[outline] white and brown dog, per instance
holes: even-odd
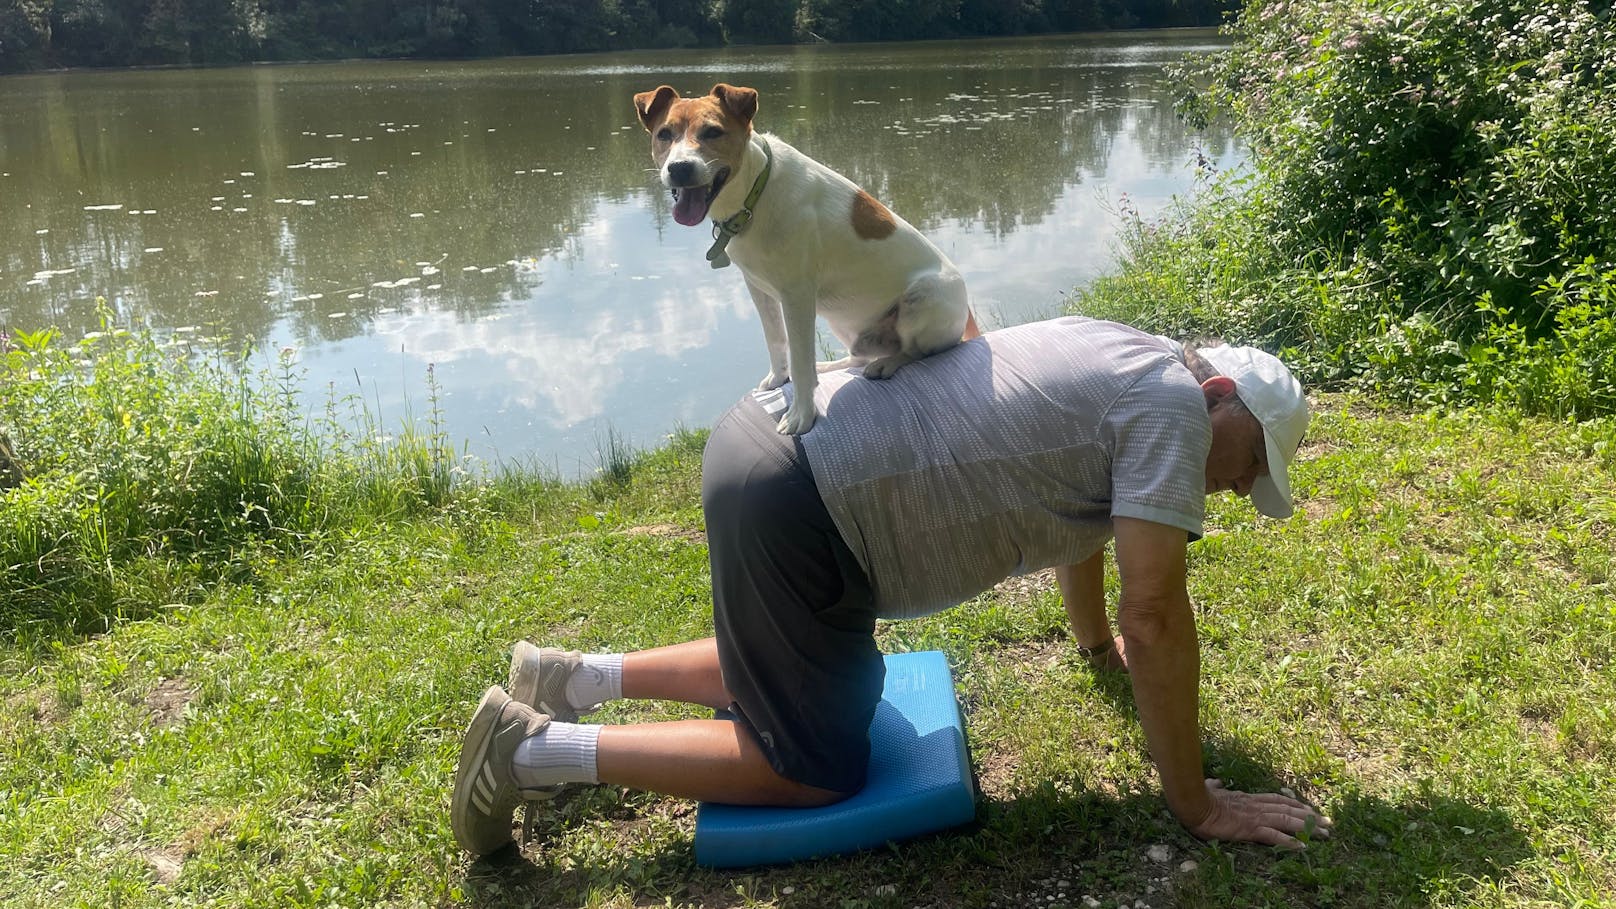
[[[684,99],[669,85],[633,96],[637,112],[652,139],[652,157],[673,196],[673,219],[689,227],[713,219],[715,242],[707,257],[715,267],[737,263],[760,316],[770,358],[770,370],[758,387],[771,390],[791,379],[796,396],[777,426],[781,433],[800,434],[810,429],[818,415],[813,398],[818,372],[861,365],[867,378],[887,378],[905,364],[948,348],[976,332],[963,279],[950,260],[918,231],[848,179],[773,136],[752,132],[759,99],[756,90],[720,83],[706,96]],[[821,316],[850,353],[845,359],[815,365],[815,314]]]

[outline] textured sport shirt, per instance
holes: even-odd
[[[1205,492],[1205,463],[1212,438],[1205,400],[1174,342],[1115,323],[1068,317],[994,332],[902,368],[890,380],[865,380],[857,369],[822,375],[816,396],[822,416],[800,440],[829,513],[869,578],[881,618],[925,616],[968,599],[1009,576],[1083,561],[1101,549],[1112,535],[1112,517],[1132,517],[1181,528],[1194,540],[1201,534]],[[758,397],[770,411],[784,410],[790,385]]]

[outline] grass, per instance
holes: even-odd
[[[1295,478],[1302,513],[1286,523],[1258,519],[1243,501],[1211,499],[1208,537],[1191,548],[1193,596],[1199,606],[1207,770],[1245,788],[1289,787],[1335,816],[1337,836],[1296,855],[1195,841],[1165,813],[1123,676],[1093,674],[1074,654],[1049,577],[1023,577],[930,620],[881,626],[886,650],[941,648],[951,657],[983,794],[974,826],[854,856],[779,868],[717,873],[694,866],[692,804],[608,787],[578,790],[555,806],[516,863],[470,863],[452,841],[446,807],[462,727],[483,687],[503,680],[509,645],[520,637],[588,649],[640,649],[709,633],[711,608],[698,493],[701,433],[680,432],[661,451],[631,456],[613,447],[600,479],[568,486],[513,473],[460,484],[443,505],[327,526],[289,546],[250,536],[230,548],[232,570],[170,586],[182,595],[109,620],[101,632],[12,638],[0,655],[0,889],[13,906],[562,906],[907,907],[1132,906],[1509,907],[1616,906],[1616,599],[1611,592],[1616,523],[1616,424],[1546,422],[1493,413],[1413,414],[1379,409],[1358,398],[1324,397]],[[694,715],[679,705],[616,703],[596,716],[606,722]]]

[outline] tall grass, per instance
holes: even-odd
[[[323,410],[311,415],[299,395],[295,351],[283,348],[269,367],[254,367],[250,352],[227,353],[117,328],[104,315],[103,330],[71,343],[51,331],[17,333],[0,342],[0,434],[9,437],[20,481],[0,494],[0,635],[23,642],[104,629],[117,619],[140,616],[195,596],[212,581],[245,572],[243,553],[266,546],[297,556],[316,552],[357,524],[393,520],[449,503],[465,466],[446,436],[437,379],[428,371],[429,411],[424,425],[408,418],[400,432],[388,435],[358,395],[329,395]]]

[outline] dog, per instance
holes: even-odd
[[[909,362],[940,352],[977,333],[964,281],[952,262],[921,233],[850,180],[774,136],[752,130],[759,99],[757,90],[718,83],[707,96],[683,98],[668,85],[634,95],[635,110],[651,138],[651,153],[662,183],[672,193],[674,221],[689,227],[713,220],[715,242],[707,257],[714,267],[737,264],[762,321],[771,368],[757,388],[770,391],[791,380],[796,394],[776,427],[783,435],[807,433],[819,416],[814,400],[818,372],[860,366],[867,378],[884,379]],[[844,359],[815,364],[815,316],[822,316],[849,353]]]

